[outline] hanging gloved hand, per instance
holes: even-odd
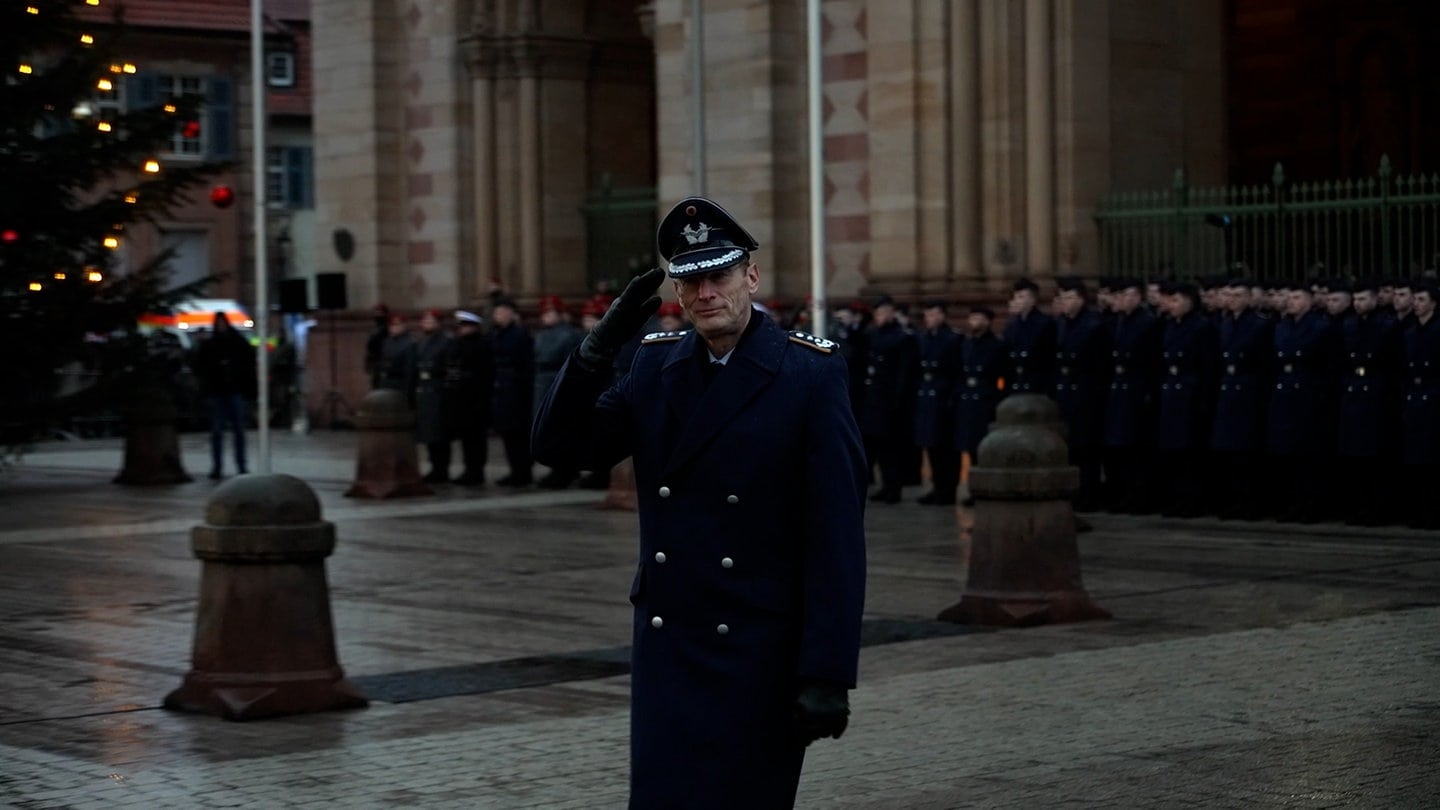
[[[662,268],[655,268],[632,279],[595,326],[583,340],[575,353],[579,364],[589,372],[609,368],[625,343],[631,339],[658,310],[661,300],[655,294],[666,274]]]
[[[839,738],[847,728],[849,712],[848,690],[842,686],[822,681],[803,681],[795,705],[795,717],[800,738],[805,745],[825,737]]]

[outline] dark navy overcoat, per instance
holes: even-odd
[[[1149,446],[1153,441],[1158,388],[1156,378],[1162,323],[1145,308],[1138,308],[1133,312],[1126,314],[1117,313],[1112,323],[1113,332],[1109,381],[1104,430],[1104,445],[1113,448],[1136,448]]]
[[[640,559],[630,597],[634,605],[631,740],[631,808],[778,808],[792,805],[805,749],[796,739],[792,712],[800,678],[815,678],[852,688],[856,678],[865,574],[863,515],[867,470],[862,443],[849,405],[846,366],[829,342],[785,331],[766,318],[752,315],[751,327],[708,388],[701,369],[709,354],[694,332],[653,335],[639,348],[629,373],[611,386],[609,373],[591,374],[568,360],[541,406],[531,438],[536,459],[548,465],[603,469],[633,455],[640,526]]]
[[[414,398],[416,413],[416,440],[424,444],[448,441],[452,436],[445,406],[445,391],[447,372],[447,361],[450,350],[450,338],[437,330],[416,341],[414,350],[415,378]]]
[[[1273,322],[1249,310],[1238,316],[1224,314],[1217,320],[1220,354],[1219,380],[1216,401],[1215,419],[1209,445],[1216,451],[1234,453],[1259,452],[1264,446],[1265,426],[1273,357],[1272,342]]]
[[[1440,465],[1440,318],[1432,316],[1424,325],[1417,319],[1411,319],[1404,335],[1403,401],[1404,463],[1419,465]]]
[[[491,335],[495,369],[492,414],[493,427],[500,432],[524,431],[531,424],[534,414],[533,409],[535,364],[533,339],[528,330],[520,323],[513,323],[506,327],[497,329]]]
[[[1213,323],[1202,314],[1193,311],[1178,319],[1166,318],[1161,352],[1160,387],[1156,447],[1165,451],[1186,451],[1202,449],[1207,446],[1213,422],[1213,411],[1218,355],[1218,340]]]
[[[1049,396],[1052,392],[1056,328],[1054,319],[1033,309],[1026,317],[1013,316],[1007,321],[1003,334],[1009,357],[1006,381],[1006,393],[1036,393]]]
[[[872,326],[866,333],[867,354],[863,393],[858,421],[864,437],[908,441],[912,439],[915,396],[915,383],[918,367],[918,345],[915,335],[893,321],[882,326]]]
[[[1343,458],[1375,458],[1392,455],[1400,434],[1399,420],[1393,418],[1398,402],[1398,371],[1401,349],[1400,336],[1394,320],[1374,313],[1363,316],[1352,312],[1340,323],[1341,347],[1341,377],[1339,389],[1339,415],[1336,438],[1336,454]]]
[[[914,442],[919,447],[949,447],[952,443],[953,421],[952,409],[956,378],[959,368],[961,336],[945,325],[934,331],[922,331],[917,335],[919,363],[918,377],[914,411]]]
[[[1101,446],[1104,438],[1106,399],[1111,371],[1110,356],[1112,339],[1104,318],[1093,310],[1082,310],[1076,317],[1057,319],[1054,388],[1052,396],[1058,404],[1061,418],[1068,427],[1067,441],[1071,450],[1091,450]]]
[[[1275,376],[1267,417],[1266,453],[1277,456],[1320,457],[1333,446],[1335,409],[1336,365],[1339,359],[1339,336],[1333,325],[1319,311],[1312,311],[1300,318],[1282,317],[1276,325],[1273,337]]]
[[[961,347],[960,373],[957,378],[954,414],[955,423],[954,444],[956,449],[970,454],[972,464],[975,460],[979,445],[994,420],[997,406],[1004,394],[1001,387],[1007,366],[1007,354],[1004,342],[992,332],[986,331],[979,336],[965,338]]]

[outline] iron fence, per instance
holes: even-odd
[[[1278,163],[1268,185],[1191,188],[1178,170],[1171,190],[1113,193],[1101,199],[1096,212],[1103,273],[1145,277],[1186,277],[1224,272],[1243,261],[1246,274],[1263,279],[1303,279],[1321,262],[1327,275],[1350,277],[1417,276],[1440,265],[1440,174],[1396,176],[1387,155],[1381,159],[1376,176],[1355,180],[1291,183]]]

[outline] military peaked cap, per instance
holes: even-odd
[[[668,276],[676,278],[728,268],[745,260],[750,252],[759,248],[759,244],[730,214],[713,201],[700,197],[691,197],[678,202],[662,220],[657,230],[657,253],[669,263]]]

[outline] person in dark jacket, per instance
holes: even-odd
[[[1150,478],[1159,388],[1157,378],[1162,322],[1143,305],[1143,282],[1135,277],[1115,280],[1112,298],[1113,321],[1110,375],[1105,410],[1103,463],[1106,507],[1113,512],[1142,513],[1152,508],[1154,489]]]
[[[538,406],[564,362],[578,345],[585,335],[569,319],[568,307],[558,295],[543,296],[539,303],[541,326],[534,336],[535,377],[533,402]],[[579,477],[579,471],[572,468],[558,468],[551,470],[537,482],[540,487],[548,489],[565,489]]]
[[[1038,310],[1038,286],[1030,279],[1020,279],[1014,283],[1009,306],[1010,317],[1005,326],[1004,339],[1009,357],[1006,382],[1006,393],[1037,393],[1049,396],[1053,391],[1053,373],[1055,345],[1055,321]]]
[[[839,304],[835,310],[834,317],[828,325],[828,338],[837,344],[837,352],[846,362],[849,373],[849,395],[853,411],[858,421],[863,406],[868,348],[866,341],[866,313],[868,309],[861,301]]]
[[[873,322],[866,335],[867,355],[864,395],[859,422],[872,465],[879,467],[880,487],[870,499],[878,503],[894,504],[900,501],[902,487],[909,474],[913,436],[913,415],[918,349],[916,338],[897,321],[894,301],[888,296],[881,296],[873,303]]]
[[[1435,314],[1440,292],[1434,283],[1418,283],[1413,288],[1411,319],[1403,337],[1404,376],[1402,409],[1404,478],[1407,483],[1405,500],[1410,526],[1425,529],[1440,529],[1440,510],[1435,503],[1436,492],[1440,492],[1440,321]]]
[[[1002,386],[1007,362],[1005,343],[993,331],[994,312],[986,307],[972,307],[967,315],[965,336],[960,348],[960,361],[954,400],[954,445],[957,451],[967,454],[972,465],[976,460],[979,445],[995,418],[996,407],[1003,396]]]
[[[376,305],[372,312],[373,318],[373,327],[371,333],[367,336],[364,364],[365,371],[370,378],[372,389],[385,387],[380,384],[380,377],[384,352],[384,345],[389,334],[389,326],[390,314],[388,306],[382,303]]]
[[[420,333],[414,347],[414,386],[413,400],[416,412],[416,440],[426,446],[431,468],[423,478],[426,483],[447,483],[450,479],[449,471],[453,438],[445,408],[445,390],[450,339],[440,327],[438,311],[431,310],[424,313],[419,321]]]
[[[1190,283],[1166,282],[1161,287],[1167,315],[1161,350],[1161,379],[1156,443],[1161,480],[1162,514],[1191,518],[1204,513],[1205,475],[1208,470],[1206,452],[1213,423],[1215,382],[1218,375],[1218,340],[1214,326],[1200,309],[1199,291]]]
[[[1289,521],[1314,522],[1324,518],[1323,477],[1330,472],[1324,465],[1331,456],[1334,440],[1335,399],[1339,353],[1339,334],[1328,322],[1324,314],[1314,309],[1314,292],[1303,282],[1285,283],[1286,314],[1277,321],[1273,336],[1275,375],[1267,417],[1266,454],[1271,464],[1272,480],[1281,487],[1279,519]]]
[[[460,440],[463,468],[455,483],[469,486],[485,484],[485,468],[488,458],[488,438],[490,423],[491,396],[494,378],[494,361],[489,338],[482,330],[483,319],[472,311],[457,311],[455,315],[456,328],[446,359],[446,375],[444,393],[445,412],[450,434]]]
[[[413,395],[415,383],[415,343],[404,316],[394,312],[388,317],[387,335],[382,345],[379,363],[374,382],[376,388],[389,389],[403,392],[413,407]]]
[[[953,505],[959,481],[960,457],[954,446],[953,399],[962,338],[949,326],[947,306],[942,300],[926,302],[922,315],[924,329],[917,335],[919,368],[915,406],[914,442],[928,454],[931,470],[932,490],[918,498],[919,503],[929,505]]]
[[[1393,320],[1378,314],[1378,286],[1374,281],[1361,280],[1349,292],[1351,312],[1340,321],[1341,349],[1341,373],[1336,441],[1337,477],[1343,481],[1342,497],[1346,522],[1359,525],[1383,525],[1390,519],[1397,504],[1391,497],[1392,483],[1386,472],[1393,468],[1400,432],[1393,415],[1399,407],[1399,366],[1403,340]]]
[[[196,348],[195,372],[201,393],[208,401],[210,410],[210,438],[212,466],[209,476],[213,481],[223,477],[223,443],[225,431],[229,430],[233,436],[236,469],[241,474],[247,473],[245,435],[246,400],[255,395],[257,374],[255,353],[248,341],[232,326],[224,313],[216,312],[213,321],[212,334]]]
[[[1099,507],[1101,482],[1101,452],[1104,436],[1106,396],[1108,392],[1112,340],[1101,315],[1089,307],[1087,287],[1082,280],[1074,276],[1057,278],[1056,316],[1055,383],[1052,395],[1058,405],[1061,419],[1066,424],[1070,461],[1080,470],[1080,486],[1074,499],[1074,508],[1078,511],[1092,511]]]
[[[1252,286],[1242,279],[1234,278],[1221,291],[1222,313],[1217,322],[1220,356],[1220,372],[1214,424],[1210,436],[1210,447],[1213,452],[1218,515],[1227,519],[1256,519],[1261,516],[1266,488],[1261,463],[1271,371],[1273,322],[1257,313],[1250,304]]]
[[[529,440],[530,427],[532,423],[535,365],[533,338],[519,318],[514,302],[502,297],[495,302],[492,314],[493,331],[491,337],[495,363],[495,377],[492,411],[494,428],[501,438],[509,468],[508,474],[495,482],[502,487],[524,487],[530,485],[533,479]]]
[[[724,810],[792,807],[808,744],[842,734],[848,722],[848,692],[856,683],[865,576],[865,460],[860,436],[845,395],[847,371],[831,340],[784,330],[750,306],[760,282],[754,240],[713,202],[693,197],[678,204],[660,223],[658,245],[693,330],[648,335],[624,378],[611,385],[611,358],[660,303],[653,295],[665,273],[658,268],[635,279],[568,361],[541,407],[534,431],[535,456],[543,463],[604,469],[632,455],[638,494],[641,557],[629,597],[633,605],[630,807]]]

